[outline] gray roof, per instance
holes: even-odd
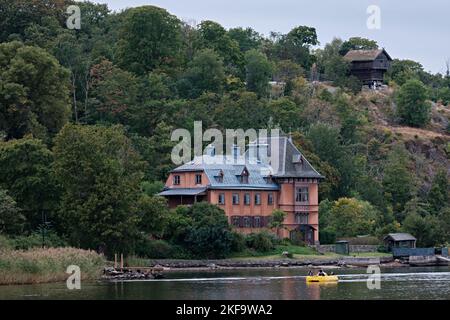
[[[212,189],[250,189],[273,190],[277,190],[279,189],[278,185],[267,179],[272,173],[270,166],[260,163],[248,163],[244,158],[234,161],[231,157],[225,156],[216,156],[214,157],[206,156],[197,157],[193,160],[173,170],[172,172],[199,171],[203,171],[207,176],[210,183],[209,188]],[[245,168],[248,172],[248,183],[243,184],[239,181],[239,177]],[[222,183],[216,178],[223,174],[223,178]]]
[[[393,60],[392,59],[387,52],[383,49],[376,49],[372,50],[350,50],[344,57],[344,59],[350,62],[359,61],[374,61],[380,54],[385,53],[389,60]]]
[[[270,178],[311,178],[320,179],[324,177],[314,169],[308,161],[294,145],[289,138],[282,136],[280,137],[270,137],[266,139],[259,139],[251,143],[251,145],[267,146],[267,157],[251,158],[249,151],[235,158],[230,155],[205,155],[196,157],[191,161],[176,168],[171,172],[189,172],[198,171],[205,172],[209,181],[208,189],[228,189],[251,190],[279,190],[279,185]],[[241,183],[240,177],[245,168],[248,172],[248,183]],[[219,180],[218,176],[223,176],[222,181]]]
[[[318,173],[298,149],[295,146],[289,137],[281,136],[279,137],[269,137],[266,139],[258,139],[258,143],[267,143],[269,147],[268,154],[271,162],[270,163],[273,169],[273,177],[312,178],[322,179],[325,177]],[[298,158],[300,162],[294,161],[294,158]]]
[[[415,237],[408,233],[390,233],[383,239],[390,238],[395,241],[413,241],[417,240]]]
[[[170,196],[191,195],[198,195],[206,191],[206,188],[171,188],[173,189],[168,189],[158,194],[160,196]]]

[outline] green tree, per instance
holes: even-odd
[[[411,234],[417,238],[417,247],[432,247],[439,244],[441,238],[439,224],[440,223],[437,217],[431,215],[423,216],[415,212],[410,212],[412,213],[408,213],[404,220],[402,227],[403,231]]]
[[[91,74],[90,87],[90,96],[88,103],[87,111],[85,117],[89,123],[96,123],[129,124],[132,113],[138,103],[139,85],[137,78],[134,75],[115,66],[109,60],[104,60],[99,63],[92,66],[90,73]]]
[[[219,24],[213,21],[206,20],[201,22],[198,28],[196,41],[195,42],[195,47],[199,50],[207,48],[212,49],[222,57],[227,72],[236,76],[242,77],[244,70],[244,58],[242,53],[239,48],[239,43],[230,37],[226,30]]]
[[[442,209],[438,217],[439,224],[440,228],[440,232],[439,233],[442,237],[443,241],[442,244],[448,246],[450,245],[450,207],[447,207]]]
[[[270,222],[269,227],[276,230],[276,233],[278,237],[279,235],[279,231],[282,227],[283,229],[284,222],[287,215],[287,213],[281,210],[275,209],[277,210],[273,210],[271,217],[271,221]]]
[[[216,206],[204,202],[200,202],[195,204],[184,213],[187,214],[192,218],[192,222],[187,229],[186,235],[184,239],[184,245],[198,257],[207,258],[225,258],[231,251],[231,247],[233,239],[231,227],[228,223],[228,220],[223,210]]]
[[[256,50],[251,50],[246,53],[245,57],[246,63],[246,82],[248,90],[256,93],[259,97],[263,97],[267,96],[268,91],[269,87],[269,82],[271,78],[273,69],[271,62],[267,58],[264,54]]]
[[[69,80],[67,70],[61,67],[56,59],[42,49],[25,45],[19,42],[0,43],[0,73],[2,77],[0,81],[0,131],[6,132],[8,138],[20,138],[29,132],[40,138],[44,138],[49,134],[54,135],[67,122],[70,113],[69,102]]]
[[[24,226],[25,218],[21,213],[21,209],[17,207],[17,204],[12,197],[7,194],[6,190],[0,189],[0,234],[19,235],[22,231]]]
[[[327,125],[322,123],[317,123],[310,127],[307,134],[307,138],[311,141],[313,148],[314,153],[318,155],[320,159],[328,162],[334,164],[338,163],[336,161],[342,157],[344,152],[343,148],[341,144],[341,140],[340,134],[338,129]]]
[[[430,120],[431,106],[427,99],[427,88],[418,80],[408,80],[400,89],[397,96],[397,113],[403,123],[415,127],[421,127],[427,124]]]
[[[316,50],[317,62],[320,71],[324,74],[326,79],[331,81],[335,81],[339,84],[343,83],[343,82],[349,74],[350,67],[349,63],[345,61],[340,53],[343,43],[341,39],[336,38],[330,43],[326,44],[323,50]]]
[[[310,54],[310,47],[319,44],[315,28],[306,26],[297,26],[291,30],[288,34],[282,35],[274,34],[275,37],[274,54],[279,60],[291,60],[302,66],[304,69],[308,69],[314,61],[314,57]]]
[[[65,21],[64,17],[65,11],[70,1],[60,0],[47,0],[43,1],[35,0],[20,0],[14,1],[4,0],[0,0],[0,27],[0,42],[5,42],[14,37],[19,39],[23,37],[27,28],[31,25],[41,23],[45,17],[52,17],[59,21],[61,25]]]
[[[239,45],[241,52],[246,52],[252,49],[258,49],[261,45],[263,40],[263,36],[251,28],[244,28],[239,27],[235,28],[228,29],[228,34],[231,39],[236,41]]]
[[[397,84],[401,86],[409,80],[415,79],[418,80],[422,79],[422,78],[425,73],[423,66],[419,63],[415,61],[409,60],[404,60],[394,59],[391,64],[390,68],[386,74],[386,79],[394,81]]]
[[[207,91],[217,93],[221,92],[224,83],[225,77],[222,59],[221,59],[217,53],[210,49],[205,49],[196,53],[193,59],[189,64],[185,75],[179,82],[178,86],[181,95],[192,98],[196,98]]]
[[[436,174],[434,178],[432,183],[431,188],[428,194],[427,200],[431,207],[432,212],[436,214],[440,212],[444,207],[450,207],[449,198],[450,200],[449,193],[449,180],[447,174],[445,170],[441,169]]]
[[[340,54],[344,56],[345,55],[351,50],[367,50],[378,49],[378,45],[376,41],[364,38],[358,37],[353,37],[343,43],[340,50]]]
[[[300,122],[301,110],[294,102],[287,98],[282,98],[270,101],[268,107],[270,111],[273,116],[273,121],[277,124],[286,132],[291,132],[296,129],[300,128],[301,124]]]
[[[54,181],[52,170],[53,157],[52,153],[41,140],[28,138],[17,140],[13,140],[5,142],[0,142],[0,187],[9,191],[9,195],[14,199],[22,210],[22,214],[26,217],[26,229],[29,231],[35,230],[42,221],[42,216],[46,215],[48,220],[53,222],[54,215],[59,201],[59,191],[58,184]]]
[[[154,236],[158,238],[162,237],[168,223],[168,215],[170,214],[168,208],[167,201],[164,197],[154,196],[142,195],[139,200],[138,205],[138,214],[140,218],[139,226],[139,230],[143,231]]]
[[[170,14],[164,9],[153,6],[142,6],[126,10],[124,19],[119,36],[118,49],[118,58],[122,67],[129,71],[142,75],[158,67],[168,68],[174,66],[180,53],[181,47],[181,24],[178,18]]]
[[[414,192],[414,179],[408,167],[409,163],[407,154],[405,150],[400,148],[396,148],[389,154],[384,168],[384,172],[382,182],[384,192],[386,197],[391,204],[393,208],[397,221],[401,222],[404,218],[401,213],[403,212],[406,203],[411,199]]]
[[[97,248],[105,250],[108,255],[119,251],[126,252],[130,250],[136,237],[138,220],[136,204],[140,189],[143,164],[139,156],[133,148],[129,139],[125,136],[124,131],[120,126],[106,127],[92,126],[66,125],[56,137],[54,150],[55,158],[55,174],[63,189],[60,214],[60,218],[63,222],[72,244],[87,248]]]
[[[328,227],[333,230],[334,230],[337,237],[353,237],[360,235],[373,234],[379,220],[379,212],[368,202],[359,200],[352,198],[341,198],[334,202],[330,210],[329,215]]]
[[[258,99],[256,93],[244,91],[242,92],[233,92],[225,96],[221,99],[220,103],[214,110],[214,121],[222,128],[241,128],[246,130],[250,128],[266,128],[271,114],[268,112],[267,103],[262,99]]]

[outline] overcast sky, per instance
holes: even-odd
[[[393,58],[410,59],[421,62],[427,71],[440,72],[445,72],[445,62],[450,59],[450,0],[416,0],[412,1],[396,0],[266,0],[112,0],[90,0],[96,2],[107,3],[110,9],[115,10],[149,4],[155,5],[166,9],[183,20],[194,20],[198,23],[206,19],[218,22],[227,28],[240,26],[253,28],[257,31],[266,35],[273,31],[286,33],[295,26],[302,25],[312,26],[316,28],[321,46],[330,41],[335,37],[346,39],[352,36],[361,36],[376,40],[381,47],[385,47]],[[366,11],[369,5],[377,5],[381,10],[381,30],[369,30],[366,23],[369,16]]]

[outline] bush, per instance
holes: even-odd
[[[3,250],[8,250],[13,249],[13,246],[10,239],[5,236],[4,236],[0,234],[0,251]]]
[[[137,243],[135,251],[136,255],[143,258],[156,259],[188,259],[192,256],[182,248],[182,247],[168,243],[167,241],[161,240],[157,240],[143,239]]]
[[[245,250],[246,248],[246,240],[245,236],[240,233],[236,232],[232,232],[232,236],[231,251],[234,252],[241,252]]]
[[[44,246],[48,248],[52,248],[63,247],[68,246],[67,242],[62,238],[58,236],[55,232],[50,231],[46,233],[44,242],[43,244],[42,234],[38,232],[33,233],[27,236],[19,236],[11,239],[11,243],[13,247],[17,250],[27,250],[33,248],[38,248]]]
[[[319,236],[320,240],[319,238],[321,244],[334,244],[336,241],[336,235],[335,231],[330,229],[331,228],[328,228],[320,230]]]
[[[273,235],[265,231],[264,231],[257,233],[253,233],[247,236],[246,239],[247,246],[252,249],[259,252],[267,252],[272,250],[276,247],[275,246],[274,244],[275,240]]]
[[[397,112],[403,123],[411,126],[418,127],[426,125],[430,119],[431,106],[427,99],[427,90],[423,83],[418,80],[408,80],[400,89],[397,96]]]

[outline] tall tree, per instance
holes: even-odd
[[[354,237],[358,235],[362,235],[373,234],[374,231],[380,218],[379,212],[368,202],[359,200],[352,198],[341,198],[334,202],[329,213],[328,227],[335,231],[336,237]]]
[[[407,154],[405,150],[401,148],[395,148],[389,155],[385,165],[382,183],[385,195],[392,205],[397,221],[401,222],[404,217],[402,214],[406,204],[412,197],[415,190],[413,177],[408,167],[409,163]]]
[[[416,127],[421,127],[427,124],[430,121],[431,105],[427,100],[427,88],[418,80],[408,80],[400,89],[397,96],[397,113],[403,123]]]
[[[0,131],[4,131],[8,138],[22,138],[26,133],[31,133],[38,137],[45,138],[48,134],[52,135],[58,132],[67,121],[70,113],[69,102],[69,82],[67,70],[60,66],[57,60],[42,49],[25,45],[17,41],[13,42],[0,44],[0,73],[2,77],[0,81]]]
[[[264,54],[256,50],[251,50],[246,53],[245,57],[246,63],[246,82],[248,90],[256,93],[259,97],[263,97],[267,96],[268,91],[269,87],[269,82],[271,78],[273,70],[273,67],[271,63]]]
[[[238,42],[232,39],[225,29],[219,24],[213,21],[207,20],[201,22],[198,28],[196,43],[196,48],[199,49],[210,48],[217,52],[223,59],[227,72],[236,76],[242,76],[244,69],[244,58],[242,52],[240,51]]]
[[[41,140],[35,139],[26,138],[18,140],[13,140],[5,142],[0,142],[0,187],[9,191],[9,195],[16,201],[26,219],[26,231],[34,231],[38,225],[42,223],[42,217],[47,215],[47,221],[54,222],[54,216],[59,200],[59,191],[58,184],[53,180],[52,168],[53,156],[51,152]]]
[[[345,55],[351,50],[367,50],[378,49],[378,45],[376,41],[364,38],[358,37],[353,37],[343,43],[340,49],[340,53],[341,55]]]
[[[239,47],[242,52],[246,52],[252,49],[258,49],[261,45],[263,40],[263,36],[251,28],[244,28],[238,27],[236,28],[232,28],[228,30],[228,35],[239,44]]]
[[[133,107],[135,109],[138,103],[139,85],[137,78],[131,73],[123,70],[115,66],[108,60],[102,60],[101,62],[92,66],[90,73],[90,96],[86,112],[85,119],[91,123],[100,122],[129,124]]]
[[[137,74],[142,75],[158,67],[166,68],[175,66],[181,49],[181,23],[178,18],[170,14],[164,9],[153,6],[144,6],[130,9],[124,12],[125,17],[120,32],[120,39],[118,45],[118,57],[121,66],[128,70]]]
[[[17,206],[17,204],[14,199],[7,194],[6,190],[0,189],[0,234],[19,235],[22,231],[25,221],[25,217],[21,214],[21,210]]]
[[[54,150],[55,158],[55,174],[63,189],[60,213],[60,218],[63,222],[72,244],[87,248],[102,249],[111,254],[118,251],[127,252],[131,247],[136,236],[138,219],[136,205],[142,177],[143,164],[139,156],[133,148],[129,139],[125,136],[123,128],[119,126],[108,127],[92,126],[66,125],[56,137]]]
[[[222,58],[211,49],[205,49],[197,52],[192,60],[189,64],[185,75],[178,83],[180,94],[192,98],[196,98],[207,91],[218,93],[222,91],[225,78]]]
[[[319,45],[315,27],[299,26],[294,28],[287,34],[275,34],[275,44],[273,49],[275,56],[282,60],[291,60],[302,66],[304,68],[308,70],[314,61],[314,57],[311,55],[310,50],[311,46]]]
[[[436,174],[433,180],[430,191],[429,191],[427,199],[433,213],[438,214],[442,209],[446,207],[450,207],[450,203],[449,190],[450,186],[446,171],[441,168]]]
[[[10,41],[12,36],[18,37],[19,39],[24,36],[26,30],[30,25],[41,23],[43,19],[50,16],[55,18],[62,25],[65,20],[64,17],[65,11],[70,2],[66,0],[18,0],[14,1],[4,0],[0,0],[0,42]]]

